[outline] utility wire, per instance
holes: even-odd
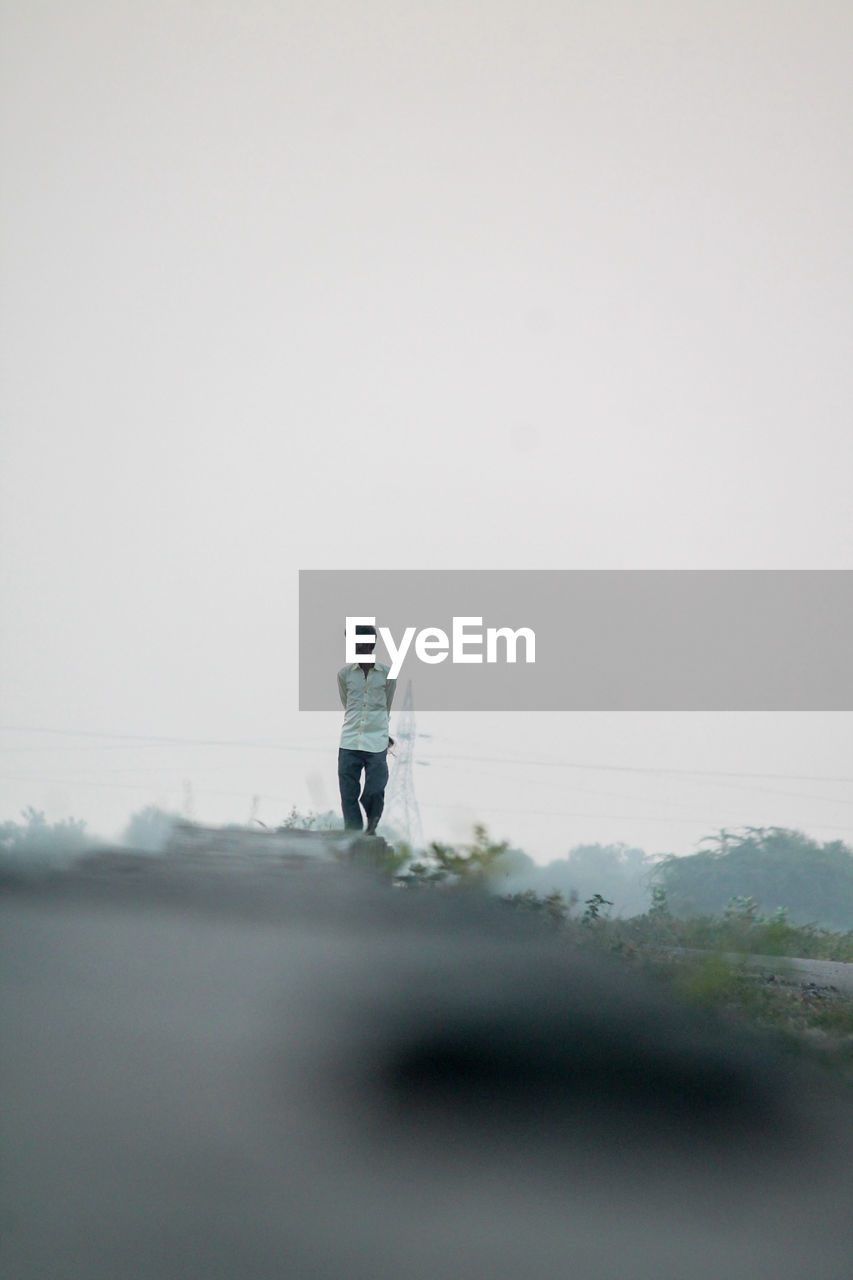
[[[171,784],[157,783],[150,784],[92,781],[65,778],[61,779],[30,775],[16,775],[0,774],[0,781],[27,781],[52,784],[67,787],[88,787],[125,790],[141,790],[149,793],[177,788],[180,784],[176,781]],[[253,791],[250,787],[243,791],[236,791],[199,787],[193,786],[193,793],[245,799],[248,795],[257,795],[259,799],[269,800],[284,804],[291,804],[293,799]]]
[[[539,816],[575,818],[579,817],[594,818],[601,821],[624,820],[685,825],[696,822],[712,827],[718,824],[719,818],[714,819],[687,815],[680,817],[662,817],[631,814],[627,815],[585,811],[566,811],[530,809],[522,805],[516,808],[509,808],[478,804],[464,805],[457,804],[420,802],[422,808],[458,811],[463,808],[490,813],[509,813],[516,817]],[[814,829],[850,833],[850,827],[831,824],[808,823],[809,827]]]
[[[432,757],[437,761],[472,761],[478,763],[519,764],[542,767],[611,772],[624,772],[648,775],[723,778],[753,778],[766,780],[844,783],[853,783],[853,776],[808,775],[663,767],[657,766],[629,766],[548,759],[544,760],[520,756],[487,756],[450,754]],[[0,726],[0,732],[41,733],[65,736],[98,738],[112,740],[116,749],[126,749],[123,743],[137,743],[155,746],[169,745],[237,747],[325,754],[330,750],[328,744],[314,747],[265,741],[167,737],[147,735],[113,734],[91,731],[61,730],[15,726]],[[5,747],[0,750],[13,751],[27,749]]]
[[[422,808],[455,811],[466,808],[485,813],[508,813],[516,817],[539,816],[576,818],[581,817],[606,821],[617,820],[678,824],[700,823],[709,827],[717,826],[720,819],[686,815],[679,817],[628,814],[613,814],[589,811],[573,811],[530,809],[523,806],[508,808],[483,804],[433,803],[420,801]],[[146,791],[150,794],[159,788],[143,784],[71,780],[1,774],[0,780],[37,781],[66,786],[83,786],[99,788],[126,790],[130,789]],[[193,793],[197,795],[212,795],[245,800],[251,789],[244,791],[231,791],[193,786]],[[292,803],[292,799],[267,793],[251,792],[260,800],[286,805]],[[850,833],[848,827],[831,824],[807,823],[811,829]]]
[[[134,749],[138,746],[208,746],[241,747],[302,752],[307,751],[328,750],[328,746],[312,748],[306,746],[254,740],[235,740],[204,738],[187,738],[168,736],[104,733],[93,731],[62,730],[9,726],[0,726],[0,732],[27,733],[37,733],[60,736],[94,738],[110,741],[112,746],[84,748],[94,750],[121,749]],[[61,748],[46,747],[0,748],[7,751],[28,750],[57,750]],[[130,742],[133,746],[124,746]]]
[[[853,805],[853,797],[835,797],[770,788],[751,784],[744,787],[733,781],[716,781],[712,778],[700,778],[696,779],[697,785],[711,785],[744,792],[748,794],[763,794],[786,798],[811,800],[846,805]],[[572,792],[582,792],[586,794],[595,794],[617,798],[636,799],[636,796],[625,793],[619,793],[581,786],[569,783]],[[477,776],[506,780],[506,775],[495,771],[471,769],[465,771],[465,776]],[[524,778],[524,786],[543,786],[554,788],[553,776],[549,778]],[[443,758],[427,761],[419,761],[416,763],[428,764],[439,769],[446,769],[456,772],[455,765],[442,763]],[[670,805],[682,803],[664,798],[656,798],[654,803]]]
[[[526,757],[495,757],[460,755],[444,755],[435,759],[459,761],[468,760],[480,763],[525,764],[541,767],[553,767],[582,770],[637,773],[645,775],[747,778],[754,778],[771,780],[846,783],[853,783],[853,776],[826,776],[716,770],[692,769],[650,766],[624,766],[553,760],[537,760]]]

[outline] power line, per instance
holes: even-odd
[[[626,820],[667,824],[698,823],[711,827],[720,825],[723,819],[687,814],[678,816],[619,814],[597,811],[579,811],[530,809],[525,806],[510,808],[490,805],[477,801],[449,803],[423,802],[423,808],[454,811],[465,807],[484,813],[509,813],[516,817],[539,816],[574,818],[593,818],[603,821]],[[76,778],[56,778],[33,774],[29,775],[0,774],[1,781],[20,781],[74,788],[83,787],[124,791],[133,790],[146,792],[149,796],[160,791],[177,788],[179,784],[177,778],[146,783],[114,782]],[[249,792],[267,802],[287,805],[292,803],[292,798],[255,791],[250,787],[243,791],[206,787],[195,787],[196,794],[243,800]],[[847,833],[851,830],[846,825],[822,823],[800,819],[802,823],[812,829]],[[636,799],[623,793],[601,792],[584,788],[584,794],[595,794],[622,799]]]
[[[436,760],[470,760],[475,762],[509,764],[524,764],[540,767],[553,767],[570,769],[613,772],[625,772],[666,776],[672,775],[706,777],[756,778],[769,780],[853,783],[853,776],[825,776],[715,770],[692,769],[650,766],[625,766],[550,760],[537,760],[526,757],[496,757],[457,755],[442,755]]]
[[[327,754],[330,749],[328,742],[320,746],[292,745],[269,743],[236,742],[219,740],[189,740],[177,739],[161,740],[153,739],[149,741],[121,743],[113,742],[97,745],[71,744],[8,746],[0,746],[0,753],[9,753],[15,755],[27,753],[71,753],[90,752],[101,753],[115,751],[136,751],[175,746],[200,747],[212,746],[221,747],[246,747],[264,750],[303,753]]]
[[[695,814],[685,814],[681,817],[665,817],[650,814],[604,813],[578,809],[528,809],[524,804],[512,808],[478,803],[469,805],[420,802],[424,809],[439,809],[459,812],[460,808],[469,808],[484,813],[508,813],[517,818],[535,817],[554,818],[595,818],[601,822],[648,822],[672,824],[701,823],[707,827],[719,826],[720,818],[699,817]],[[88,782],[73,778],[48,778],[39,776],[3,773],[0,777],[0,781],[19,782],[48,782],[55,786],[104,788],[117,791],[146,791],[150,796],[152,791],[164,790],[164,783],[116,782]],[[196,787],[196,795],[226,796],[230,799],[245,800],[251,788],[244,791],[224,791],[217,787]],[[845,836],[853,835],[849,828],[831,823],[806,822],[806,826],[816,831],[843,832]],[[292,798],[253,791],[257,799],[285,805],[292,803]],[[179,786],[176,780],[171,786]]]
[[[594,818],[600,821],[632,821],[677,824],[700,823],[711,828],[719,824],[719,819],[689,815],[674,817],[628,814],[614,814],[591,811],[574,811],[530,809],[522,805],[508,808],[477,803],[467,806],[456,803],[441,803],[421,802],[422,808],[455,811],[466,806],[484,813],[507,813],[519,818],[535,816],[578,818]],[[157,785],[61,779],[37,776],[0,774],[0,781],[29,781],[74,787],[79,786],[123,790],[142,790],[150,794],[158,789]],[[196,794],[220,796],[245,800],[250,791],[232,791],[210,788],[194,788]],[[850,829],[846,826],[808,822],[809,828],[850,834]],[[261,800],[286,805],[292,803],[292,799],[266,793],[251,792]],[[172,784],[176,789],[177,781]]]
[[[735,778],[753,778],[765,780],[844,783],[853,783],[853,776],[821,775],[800,775],[781,773],[676,768],[659,766],[631,766],[571,761],[544,760],[521,756],[490,756],[450,754],[433,757],[437,761],[471,761],[480,763],[521,764],[533,766],[609,772],[624,772],[648,775]],[[168,745],[238,747],[323,754],[330,750],[329,745],[309,746],[245,739],[239,740],[107,733],[95,731],[40,728],[21,726],[0,726],[0,732],[41,733],[62,736],[95,738],[113,741],[116,749],[125,749],[123,743],[131,743],[156,746]],[[4,747],[0,750],[13,751],[36,749]]]
[[[183,785],[183,781],[176,778],[170,783],[153,783],[149,784],[95,781],[78,779],[44,777],[40,775],[16,775],[0,774],[0,781],[21,781],[50,784],[70,788],[79,787],[89,787],[122,790],[140,790],[149,793],[176,788]],[[259,799],[285,804],[292,804],[292,797],[287,798],[266,793],[259,793],[249,788],[243,791],[236,791],[199,787],[193,787],[196,794],[202,794],[245,799],[247,795],[258,795]]]
[[[42,728],[0,726],[0,732],[25,733],[36,733],[68,737],[81,737],[105,740],[109,745],[93,747],[54,747],[48,746],[0,747],[1,751],[60,750],[130,750],[145,746],[206,746],[235,747],[302,752],[325,752],[329,750],[328,745],[315,747],[254,740],[236,740],[108,733],[93,731],[62,730]]]
[[[697,785],[710,785],[744,792],[751,795],[757,794],[777,796],[783,798],[800,799],[846,805],[853,805],[853,797],[835,797],[770,788],[754,785],[742,786],[732,781],[717,781],[713,778],[700,778],[696,779]],[[605,796],[622,799],[633,799],[637,797],[628,793],[620,793],[582,786],[572,783],[571,787],[572,791]],[[501,779],[506,781],[506,775],[498,772],[485,770],[466,770],[465,777],[474,776]],[[524,786],[545,786],[553,788],[554,784],[553,777],[547,779],[525,777]],[[455,765],[445,764],[439,759],[431,761],[420,761],[441,769],[448,769],[455,772]],[[656,799],[655,803],[670,805],[684,803],[663,798]]]
[[[616,814],[586,811],[536,810],[521,806],[514,808],[507,808],[481,804],[466,806],[459,804],[422,802],[422,808],[456,811],[466,807],[487,813],[510,813],[517,817],[538,816],[577,818],[581,817],[594,818],[600,821],[621,820],[675,824],[701,823],[707,826],[715,826],[720,820],[686,814],[682,817],[659,817],[650,815]],[[808,826],[818,830],[849,832],[851,828],[832,824],[818,824],[809,822]]]

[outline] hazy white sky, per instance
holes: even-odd
[[[336,804],[337,717],[296,711],[296,589],[298,568],[853,568],[851,389],[853,10],[847,1],[689,0],[300,3],[264,0],[2,2],[3,305],[0,818],[15,818],[26,803],[111,833],[150,800],[214,821],[247,820],[253,795],[267,823],[296,805]],[[427,836],[463,836],[477,818],[542,858],[595,838],[684,853],[716,826],[796,825],[822,839],[853,838],[851,715],[423,716],[416,780]],[[730,771],[729,779],[623,769]]]

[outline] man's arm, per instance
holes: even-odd
[[[396,679],[386,679],[386,706],[389,713],[391,709],[397,682]]]
[[[339,693],[342,705],[346,710],[347,697],[346,668],[342,668],[338,673],[338,678],[337,676]]]

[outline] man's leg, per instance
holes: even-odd
[[[359,803],[359,794],[362,765],[362,757],[365,753],[339,747],[338,762],[338,772],[341,801],[345,829],[362,831],[363,819]]]
[[[367,817],[367,833],[375,833],[384,805],[384,794],[389,775],[386,756],[388,751],[384,750],[380,752],[365,752],[365,775],[364,788],[361,798]]]

